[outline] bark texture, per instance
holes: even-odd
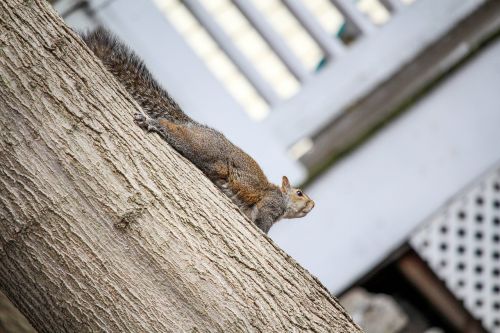
[[[181,157],[156,135],[147,135],[133,124],[132,115],[139,107],[93,56],[83,43],[60,19],[43,0],[2,0],[0,6],[0,286],[39,332],[206,332],[285,332],[304,331],[327,332],[360,332],[341,307],[316,280],[245,219],[231,202],[224,196],[192,165]]]

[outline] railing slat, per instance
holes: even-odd
[[[375,30],[375,27],[369,20],[357,7],[355,3],[351,0],[330,0],[343,15],[344,15],[345,19],[350,21],[363,33],[361,34],[367,35],[371,33]]]
[[[190,11],[212,37],[220,47],[246,77],[259,94],[272,106],[273,106],[279,103],[280,99],[275,90],[260,74],[246,57],[242,54],[229,37],[202,5],[196,0],[183,0],[183,3]]]
[[[303,5],[301,1],[293,0],[281,0],[284,4],[302,25],[304,28],[317,43],[324,52],[328,58],[333,58],[345,52],[345,49],[341,42],[334,36],[328,34],[318,22],[308,9]]]
[[[243,15],[247,18],[250,23],[264,39],[282,61],[289,70],[300,82],[304,82],[310,75],[302,62],[296,56],[290,48],[286,44],[283,38],[277,34],[273,27],[268,22],[262,13],[255,8],[251,1],[245,0],[231,0],[236,5]]]

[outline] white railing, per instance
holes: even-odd
[[[485,1],[479,0],[456,1],[452,0],[418,0],[406,9],[397,1],[385,1],[393,11],[390,21],[382,27],[377,27],[372,24],[348,1],[335,1],[340,11],[358,27],[361,35],[350,48],[339,48],[345,52],[333,55],[334,60],[312,80],[302,85],[300,91],[292,98],[276,106],[265,121],[269,131],[275,133],[282,144],[289,147],[303,138],[314,136],[318,131],[378,85],[387,80],[401,68],[409,63],[422,51],[440,38],[463,18]]]
[[[356,31],[356,39],[352,46],[346,46],[337,38],[326,32],[301,0],[281,0],[281,4],[285,6],[324,53],[329,62],[325,69],[319,75],[309,72],[263,14],[256,8],[251,0],[230,0],[266,42],[300,84],[301,90],[291,99],[280,98],[269,83],[259,74],[254,65],[237,48],[218,23],[198,0],[183,0],[182,2],[196,18],[272,109],[270,115],[261,125],[274,134],[286,150],[303,138],[312,136],[351,104],[392,75],[420,52],[443,35],[461,19],[485,0],[466,0],[462,1],[450,0],[417,0],[409,7],[399,0],[379,0],[392,15],[390,21],[384,26],[378,27],[358,7],[355,0],[330,0],[331,4],[344,16],[345,23]]]
[[[291,0],[283,0],[283,3],[303,26],[303,27],[322,49],[328,59],[333,59],[337,56],[339,56],[344,53],[345,49],[344,45],[336,38],[332,38],[332,36],[325,31],[323,27],[319,24],[317,20],[304,5],[301,1]]]
[[[390,14],[390,19],[383,25],[374,24],[370,18],[361,11],[355,0],[331,0],[327,2],[342,14],[346,25],[354,34],[354,42],[347,45],[325,28],[309,9],[306,0],[282,0],[278,3],[291,14],[300,27],[322,52],[328,64],[318,72],[313,72],[296,53],[252,0],[232,0],[228,3],[240,12],[290,73],[289,77],[298,81],[299,89],[291,98],[277,93],[276,88],[249,57],[241,50],[206,6],[205,0],[155,0],[155,3],[163,1],[177,2],[187,10],[210,36],[270,109],[267,117],[258,123],[246,115],[244,105],[234,103],[237,99],[224,84],[217,81],[200,58],[162,11],[151,1],[115,0],[89,0],[92,17],[113,30],[144,58],[155,74],[181,103],[188,113],[223,131],[236,143],[252,153],[273,178],[283,173],[295,174],[295,182],[303,180],[305,175],[302,167],[295,159],[308,149],[303,149],[292,157],[289,150],[296,144],[314,136],[350,106],[388,79],[430,45],[441,38],[462,19],[487,0],[416,0],[409,6],[398,0],[378,0]],[[76,0],[61,0],[61,2],[76,2]]]
[[[277,55],[293,75],[301,82],[305,82],[310,76],[310,74],[304,66],[304,65],[288,47],[282,37],[278,35],[262,14],[262,13],[257,10],[250,0],[233,0],[233,2],[256,30],[263,38]]]

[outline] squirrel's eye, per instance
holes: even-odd
[[[302,191],[298,190],[297,189],[296,194],[301,197],[302,195],[303,197],[303,195]]]

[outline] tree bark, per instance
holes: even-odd
[[[43,0],[2,0],[0,6],[0,287],[39,332],[80,332],[95,331],[118,332],[239,332],[243,331],[278,332],[308,331],[325,332],[357,332],[361,331],[319,282],[281,250],[238,212],[236,207],[191,164],[181,157],[157,136],[143,133],[132,121],[132,114],[140,108],[95,58],[80,39],[70,30]]]

